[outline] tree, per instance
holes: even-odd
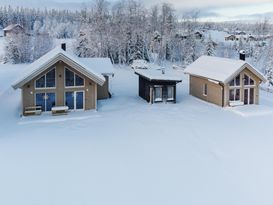
[[[205,52],[204,54],[208,56],[214,56],[215,54],[215,48],[214,43],[211,38],[211,35],[209,35],[209,37],[206,43]]]
[[[194,35],[190,35],[186,40],[184,46],[184,64],[187,65],[188,65],[195,61],[196,59],[195,51],[196,47],[196,42],[193,36]]]
[[[74,46],[75,48],[74,50],[76,55],[80,57],[90,57],[91,55],[91,49],[89,47],[89,40],[87,35],[85,31],[80,31],[79,37],[78,37],[76,42]]]

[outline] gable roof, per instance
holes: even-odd
[[[23,29],[23,27],[21,25],[17,24],[12,24],[8,26],[3,29],[5,31],[9,31],[13,29],[18,26]]]
[[[102,86],[104,84],[105,80],[104,76],[101,74],[92,69],[89,65],[85,64],[81,59],[74,55],[69,53],[58,47],[57,47],[44,55],[29,65],[27,69],[27,72],[22,79],[19,80],[11,86],[15,89],[20,88],[28,82],[55,64],[59,61],[63,61],[65,63],[69,65],[85,76],[89,78],[98,84]]]
[[[111,58],[79,58],[80,60],[81,61],[90,68],[91,68],[98,73],[101,73],[103,75],[112,75],[114,74],[114,70],[113,65],[110,59]]]
[[[201,57],[187,67],[184,72],[191,75],[198,76],[224,83],[224,84],[227,83],[233,78],[240,73],[243,69],[247,68],[253,73],[261,80],[265,83],[266,80],[263,75],[247,62],[241,60],[237,60],[225,58],[216,57],[208,56],[201,56]]]

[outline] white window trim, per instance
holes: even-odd
[[[64,104],[65,106],[66,98],[66,93],[68,92],[72,92],[73,94],[74,95],[75,95],[75,93],[79,92],[83,92],[83,109],[76,109],[76,98],[74,97],[74,109],[68,109],[71,111],[84,111],[85,109],[85,90],[70,91],[66,90],[68,91],[64,91]]]
[[[163,100],[163,86],[157,85],[155,85],[154,88],[154,102],[162,102]],[[160,88],[161,90],[161,98],[156,98],[155,93],[156,93],[155,89],[156,91],[156,88]]]
[[[241,87],[230,87],[229,90],[229,99],[228,97],[229,101],[230,102],[237,102],[241,101]],[[232,100],[230,100],[230,90],[233,90],[235,95],[234,94],[234,99]],[[237,88],[239,91],[239,97],[240,99],[239,100],[235,100],[236,96],[236,92]]]
[[[76,73],[70,69],[66,67],[64,67],[64,88],[69,88],[67,89],[72,88],[84,88],[85,86],[85,78],[77,74],[79,77],[83,78],[83,85],[81,86],[75,86],[76,82]],[[67,69],[72,72],[74,73],[74,86],[66,86],[66,69]]]
[[[241,81],[242,81],[241,76],[241,74],[238,74],[237,76],[232,79],[228,84],[230,88],[231,88],[235,87],[234,88],[238,87],[238,88],[242,86],[242,82]],[[238,75],[240,79],[239,84],[240,82],[240,85],[236,85],[236,79]],[[231,81],[233,81],[234,79],[234,85],[230,85]]]
[[[175,93],[175,87],[174,86],[167,86],[167,100],[172,101],[175,99],[174,96],[175,96],[174,91]],[[168,88],[171,87],[173,90],[173,97],[172,98],[169,98],[168,95]]]
[[[50,92],[35,92],[34,95],[34,102],[35,106],[37,106],[36,103],[36,94],[45,94],[46,95],[48,93],[54,93],[55,97],[55,106],[56,104],[56,92],[52,92],[48,91]],[[47,103],[47,102],[44,98],[45,102],[45,111],[42,112],[46,113],[50,113],[52,111],[46,111]]]
[[[35,90],[47,90],[56,89],[57,80],[56,79],[57,79],[56,72],[56,67],[54,67],[51,69],[42,76],[35,80],[34,85]],[[47,85],[46,81],[46,77],[47,73],[48,73],[53,70],[54,69],[55,69],[55,86],[53,87],[46,87]],[[45,76],[45,87],[41,88],[37,88],[36,85],[36,81],[42,77]]]
[[[253,87],[244,87],[244,90],[243,88],[244,91],[242,92],[246,92],[245,91],[246,88],[248,90],[248,104],[246,105],[252,105],[249,103],[250,101],[250,89],[253,88],[253,104],[255,104],[256,100],[256,89]],[[244,94],[246,93],[244,93],[242,93]]]
[[[254,79],[247,74],[243,74],[247,76],[248,76],[249,80],[250,83],[250,79],[254,81],[254,84],[252,85],[245,85],[244,82],[244,77],[243,80],[243,86],[246,88],[251,88],[256,87],[256,83]]]

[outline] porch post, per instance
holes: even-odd
[[[153,87],[150,87],[150,102],[148,103],[153,104]]]

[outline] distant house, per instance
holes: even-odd
[[[249,35],[248,38],[249,41],[256,41],[257,40],[253,35]]]
[[[145,69],[147,70],[139,69],[135,69],[135,75],[136,73],[139,77],[139,96],[144,99],[148,102],[152,104],[152,103],[169,102],[175,103],[176,101],[176,84],[180,82],[182,82],[181,77],[168,72],[163,69]]]
[[[12,24],[3,29],[5,38],[6,36],[10,36],[11,34],[15,34],[24,33],[25,31],[23,27],[21,25],[17,24]]]
[[[225,37],[225,41],[235,41],[236,40],[236,36],[234,35],[230,35]]]
[[[196,39],[202,39],[203,35],[203,33],[198,31],[197,30],[194,34]]]
[[[190,94],[205,101],[224,107],[227,106],[232,106],[248,104],[259,104],[259,86],[261,82],[265,82],[266,80],[262,74],[249,64],[242,60],[236,60],[216,57],[202,56],[190,65],[185,69],[185,73],[190,75]]]
[[[109,77],[113,75],[113,67],[109,58],[80,58],[65,51],[65,45],[62,49],[58,47],[52,50],[28,66],[28,70],[29,72],[13,85],[14,90],[20,88],[22,91],[22,115],[36,114],[38,109],[39,112],[55,111],[64,109],[73,111],[84,110],[97,109],[97,100],[111,97],[109,90]]]

